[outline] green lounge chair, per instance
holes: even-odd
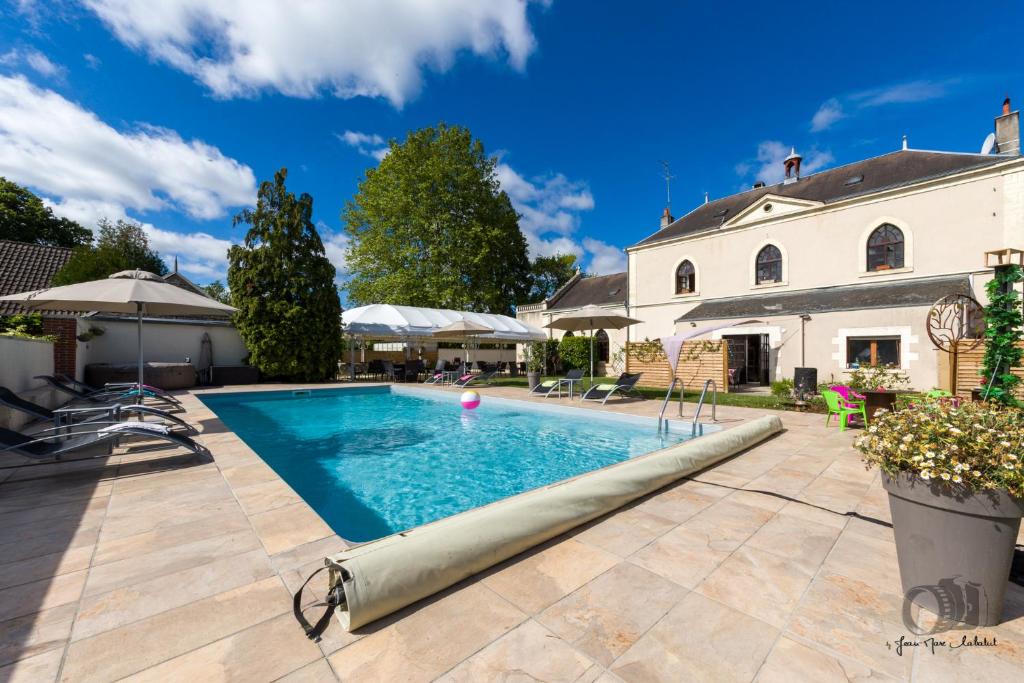
[[[845,431],[848,425],[849,417],[853,415],[860,415],[865,425],[869,424],[868,423],[864,401],[850,400],[844,399],[838,392],[830,390],[823,390],[822,395],[826,402],[828,408],[828,412],[826,418],[826,426],[828,426],[832,415],[837,415],[839,419],[840,431]]]

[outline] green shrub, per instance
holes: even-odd
[[[591,337],[587,336],[573,336],[571,337],[563,337],[558,344],[558,353],[563,369],[574,369],[578,368],[590,370]]]
[[[771,383],[771,391],[772,395],[780,399],[789,399],[792,395],[795,387],[793,379],[786,379],[778,380]]]

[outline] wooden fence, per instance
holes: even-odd
[[[982,387],[987,383],[988,379],[980,375],[984,353],[984,343],[969,351],[962,351],[957,354],[956,375],[956,394],[965,398],[970,398],[972,389]],[[1016,368],[1013,373],[1024,378],[1024,368]]]
[[[723,340],[714,342],[701,341],[686,342],[682,345],[676,376],[683,381],[688,390],[699,389],[707,379],[713,379],[716,383],[718,392],[729,392],[727,342]],[[665,355],[660,349],[660,344],[649,342],[631,342],[626,344],[626,372],[632,373],[641,372],[643,376],[639,384],[646,387],[667,388],[672,378],[671,368]]]

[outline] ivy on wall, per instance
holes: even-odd
[[[991,379],[992,384],[988,394],[988,399],[1008,405],[1020,405],[1014,394],[1021,378],[1012,373],[1013,368],[1020,367],[1024,351],[1019,345],[1024,324],[1022,316],[1020,297],[1015,288],[1016,284],[1024,280],[1024,272],[1019,265],[996,268],[995,276],[986,286],[989,302],[984,311],[985,324],[985,351],[982,368],[983,380],[986,386]]]

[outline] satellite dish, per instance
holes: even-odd
[[[995,143],[995,137],[994,133],[989,133],[985,139],[982,145],[981,149],[980,154],[985,155],[991,154],[993,150]]]

